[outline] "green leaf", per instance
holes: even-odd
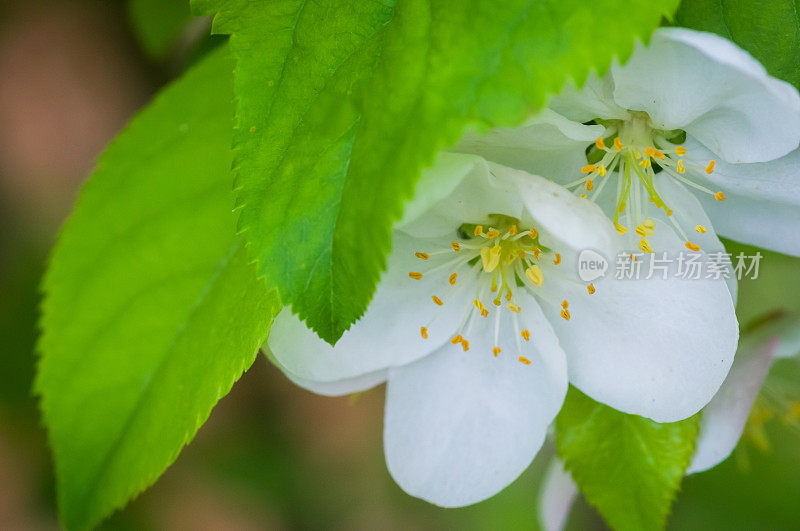
[[[128,0],[128,14],[131,26],[137,39],[145,52],[151,59],[162,60],[166,58],[181,31],[191,18],[191,13],[188,0]]]
[[[438,151],[456,142],[466,124],[516,125],[544,104],[547,95],[560,90],[569,77],[582,84],[591,68],[604,72],[613,56],[628,57],[636,37],[647,39],[663,15],[671,15],[678,0],[609,0],[597,3],[578,0],[397,0],[289,0],[262,2],[243,0],[193,0],[197,13],[216,13],[214,31],[231,34],[231,49],[238,63],[235,78],[238,129],[235,136],[239,221],[261,275],[278,288],[282,298],[324,339],[333,343],[366,310],[390,247],[391,229],[423,168],[431,164]]]
[[[676,24],[689,28],[716,33],[731,40],[746,50],[763,64],[771,75],[786,80],[800,90],[800,0],[684,0],[675,17]]]
[[[277,310],[276,299],[257,278],[235,233],[230,194],[230,147],[233,113],[230,58],[225,46],[202,61],[182,79],[166,89],[115,140],[100,159],[98,168],[81,192],[74,213],[64,227],[45,278],[39,372],[36,386],[55,459],[61,521],[67,529],[88,529],[157,479],[207,418],[213,406],[252,363]]]
[[[698,431],[699,415],[680,422],[660,424],[642,417],[623,413],[593,400],[574,388],[570,388],[566,401],[556,420],[557,452],[587,500],[599,510],[609,526],[616,530],[647,530],[664,528],[670,508],[692,456]]]

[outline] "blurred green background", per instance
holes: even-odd
[[[190,18],[184,0],[91,1],[87,0],[32,1],[0,1],[0,347],[0,530],[57,529],[51,462],[30,384],[34,375],[38,285],[50,248],[79,188],[105,144],[159,88],[215,42],[207,37],[209,21]],[[495,498],[467,509],[444,510],[408,497],[393,483],[384,466],[381,443],[383,389],[377,388],[356,397],[332,399],[316,396],[293,386],[262,357],[217,407],[197,437],[156,485],[102,525],[107,529],[434,529],[537,528],[538,487],[553,450],[547,447],[523,476]],[[767,383],[769,400],[761,399],[757,417],[731,459],[712,471],[686,479],[669,526],[674,529],[797,529],[800,525],[800,428],[780,411],[800,398],[800,364],[794,359],[775,364]],[[800,309],[800,260],[765,252],[759,280],[741,282],[739,313],[743,326],[775,312]],[[567,523],[571,529],[604,528],[595,511],[579,500]],[[731,253],[745,248],[731,244]]]

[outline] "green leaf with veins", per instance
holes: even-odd
[[[671,506],[693,454],[698,430],[699,415],[676,423],[658,423],[642,417],[623,413],[593,400],[571,386],[566,400],[556,420],[556,438],[558,453],[575,482],[590,504],[594,505],[612,529],[621,530],[663,529]]]
[[[676,24],[693,29],[712,32],[731,40],[747,51],[762,63],[771,75],[786,80],[800,90],[800,0],[684,0],[675,16]]]
[[[238,104],[235,140],[239,221],[259,270],[308,325],[331,344],[366,310],[390,247],[391,229],[423,168],[431,164],[438,151],[455,143],[467,124],[512,126],[520,123],[571,77],[581,85],[591,68],[604,72],[613,57],[627,58],[636,38],[647,39],[662,17],[672,15],[678,0],[608,0],[600,3],[577,0],[373,0],[282,0],[254,2],[246,0],[193,0],[196,13],[215,14],[214,31],[231,35],[231,49],[236,59],[235,88]]]
[[[232,63],[226,47],[216,51],[157,97],[104,152],[97,170],[81,191],[74,213],[64,227],[45,278],[39,372],[36,386],[55,459],[61,523],[68,529],[88,529],[156,480],[194,435],[215,404],[252,363],[278,307],[276,297],[259,281],[235,232],[231,209]]]

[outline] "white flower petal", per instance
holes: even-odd
[[[701,173],[691,176],[695,181],[715,191],[723,191],[726,201],[718,201],[706,194],[696,194],[719,234],[735,240],[795,256],[800,256],[800,150],[796,150],[784,157],[766,163],[732,164],[718,161],[711,175]],[[687,141],[687,159],[703,166],[713,156],[709,151],[695,142]]]
[[[322,340],[286,308],[279,314],[271,328],[268,345],[281,367],[297,379],[326,382],[352,378],[393,366],[411,362],[433,351],[449,339],[460,324],[471,304],[472,294],[469,287],[475,278],[465,269],[455,287],[448,284],[449,269],[440,270],[437,274],[424,275],[420,281],[408,277],[410,271],[418,272],[435,265],[433,256],[428,262],[414,257],[414,252],[430,250],[431,241],[412,238],[396,230],[393,239],[394,249],[388,260],[388,269],[384,274],[375,296],[363,318],[351,327],[333,347]],[[420,326],[428,326],[429,339],[421,338]],[[438,306],[432,302],[432,295],[438,295],[444,302],[444,306]],[[438,241],[439,246],[449,248],[449,240]],[[441,255],[438,260],[447,261],[451,255]]]
[[[364,391],[385,382],[387,377],[387,369],[383,369],[353,377],[338,380],[324,381],[311,380],[299,377],[293,374],[280,364],[280,362],[270,353],[266,350],[269,360],[281,370],[287,378],[297,385],[314,393],[326,396],[341,396]]]
[[[656,127],[667,129],[683,129],[728,162],[760,162],[778,158],[797,148],[800,141],[800,95],[787,83],[770,77],[756,60],[729,41],[716,35],[680,28],[661,28],[654,33],[649,48],[639,47],[626,65],[612,68],[615,85],[614,94],[616,102],[625,108],[648,112]]]
[[[518,194],[525,206],[523,224],[535,227],[542,236],[543,243],[563,254],[564,258],[574,261],[578,252],[584,249],[591,248],[605,252],[611,252],[616,242],[617,235],[611,223],[598,206],[590,201],[575,196],[564,188],[541,177],[490,163],[489,166],[495,174],[514,183]]]
[[[424,171],[416,188],[415,196],[406,207],[406,214],[403,219],[396,227],[417,237],[431,237],[453,235],[462,223],[480,223],[485,221],[490,214],[499,213],[518,217],[522,209],[522,205],[517,193],[509,183],[492,175],[484,159],[479,156],[444,152],[439,154],[433,166]]]
[[[384,444],[388,469],[395,480],[407,493],[441,506],[452,507],[468,505],[490,497],[512,482],[529,464],[543,443],[547,428],[560,408],[567,390],[566,369],[563,354],[551,329],[533,300],[528,297],[519,302],[532,334],[531,342],[525,342],[525,354],[532,363],[526,366],[517,361],[516,338],[507,333],[501,334],[499,357],[493,357],[493,321],[480,317],[469,337],[471,345],[466,353],[458,346],[447,345],[434,354],[407,366],[392,369],[389,376],[385,417]]]
[[[709,259],[716,258],[720,266],[726,266],[727,276],[723,276],[728,286],[735,306],[738,292],[738,283],[733,271],[732,264],[725,259],[727,255],[725,247],[719,239],[712,223],[699,201],[686,187],[665,172],[661,172],[653,177],[654,185],[660,196],[673,211],[672,220],[678,223],[686,233],[688,240],[699,246]],[[653,217],[661,220],[661,226],[671,227],[669,219],[662,210],[650,204],[650,211]],[[702,226],[707,232],[703,233],[695,230],[698,225]],[[651,244],[658,246],[659,241],[652,239]],[[656,227],[656,232],[660,234],[660,227]],[[685,252],[678,244],[678,249]]]
[[[541,175],[558,182],[565,183],[576,179],[580,168],[586,164],[585,148],[604,133],[605,127],[597,125],[586,126],[568,119],[546,108],[542,113],[516,128],[495,128],[484,134],[467,133],[453,149],[454,151],[479,155],[489,161],[537,175]]]
[[[686,473],[693,473],[703,471],[713,467],[728,457],[735,447],[744,429],[747,419],[772,362],[777,339],[773,339],[764,343],[743,345],[739,350],[729,374],[721,388],[703,411],[695,453]]]
[[[554,279],[545,285],[552,298],[568,300],[571,318],[568,322],[559,318],[560,307],[555,304],[543,308],[551,321],[567,356],[571,383],[596,400],[628,413],[638,414],[660,422],[677,421],[693,415],[711,399],[722,383],[732,363],[738,337],[738,327],[730,294],[724,282],[712,280],[689,280],[674,277],[677,261],[667,264],[666,281],[658,271],[648,280],[648,261],[641,259],[642,274],[639,279],[618,280],[612,275],[595,282],[596,293],[589,296],[582,284]],[[672,257],[675,246],[664,246]],[[668,230],[659,228],[663,235]]]
[[[542,526],[545,531],[561,531],[565,527],[574,502],[578,494],[578,489],[570,474],[565,469],[562,461],[555,457],[551,462],[542,485],[539,501],[539,513]]]
[[[600,79],[595,72],[591,72],[582,88],[578,89],[573,82],[569,82],[561,93],[551,99],[549,107],[553,110],[573,121],[583,123],[599,118],[604,119],[619,119],[624,118],[628,115],[627,111],[614,102],[614,81],[611,76],[607,75]]]

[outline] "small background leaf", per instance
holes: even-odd
[[[800,258],[790,256],[729,240],[724,240],[725,247],[735,261],[737,254],[742,253],[746,256],[756,256],[759,252],[762,257],[759,263],[758,277],[754,279],[749,276],[739,281],[739,291],[736,311],[742,330],[768,316],[783,313],[800,312]]]
[[[390,246],[391,229],[423,168],[430,164],[439,150],[456,143],[466,124],[516,125],[542,106],[547,95],[560,90],[569,77],[581,85],[591,68],[604,72],[613,57],[627,58],[636,38],[647,39],[654,28],[677,7],[677,0],[608,0],[600,3],[575,0],[390,0],[365,2],[348,0],[290,0],[263,2],[240,0],[194,0],[197,13],[215,14],[214,31],[231,35],[231,49],[238,62],[235,77],[238,129],[235,136],[239,221],[261,275],[268,278],[302,319],[331,344],[363,313],[372,296]]]
[[[763,64],[771,75],[787,81],[800,89],[800,0],[683,0],[675,18],[677,24],[689,28],[716,33],[731,40],[747,51]]]
[[[231,122],[233,114],[230,59],[224,46],[157,97],[105,151],[98,169],[82,190],[74,213],[64,228],[45,279],[40,364],[36,386],[55,459],[60,513],[66,529],[88,529],[157,479],[206,419],[215,403],[252,363],[277,309],[276,300],[258,279],[234,233],[230,202]]]
[[[694,450],[698,429],[698,416],[679,422],[660,424],[639,416],[626,414],[594,401],[574,388],[570,388],[566,401],[556,420],[556,432],[558,453],[588,502],[597,508],[609,526],[616,530],[648,530],[665,528],[668,514]]]

